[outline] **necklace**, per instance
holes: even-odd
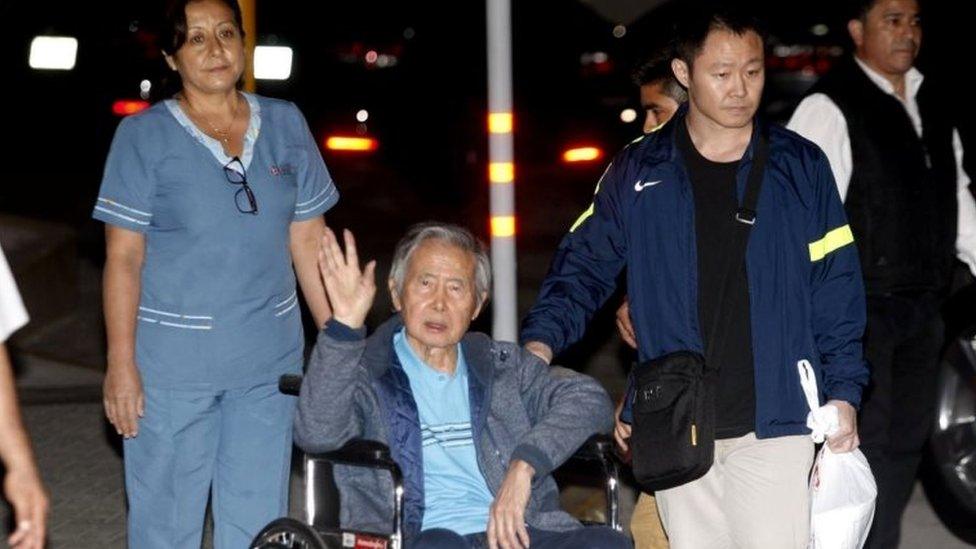
[[[211,130],[211,135],[224,144],[229,145],[230,133],[237,119],[238,107],[239,103],[235,94],[235,102],[232,111],[232,115],[230,123],[222,130],[208,118],[194,108],[189,102],[184,95],[180,94],[179,99],[185,104],[195,117],[204,122]]]

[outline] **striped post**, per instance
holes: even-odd
[[[498,340],[517,341],[517,313],[516,252],[515,240],[516,226],[514,190],[515,172],[513,134],[513,110],[510,0],[487,0],[488,109],[490,214],[491,254],[493,269],[493,337]]]

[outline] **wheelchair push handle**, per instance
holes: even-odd
[[[377,441],[366,439],[352,439],[339,449],[322,454],[317,454],[313,456],[323,458],[333,462],[356,466],[365,466],[389,468],[394,465],[387,445]]]
[[[279,377],[278,385],[281,393],[298,397],[303,379],[301,374],[286,374]]]
[[[604,461],[612,458],[613,450],[613,442],[609,435],[601,434],[597,434],[590,437],[574,454],[571,459],[590,461]]]

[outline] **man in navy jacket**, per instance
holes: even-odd
[[[527,348],[547,361],[580,338],[594,313],[615,289],[615,281],[624,267],[640,363],[679,350],[702,351],[714,335],[719,373],[716,389],[716,443],[713,467],[703,478],[656,494],[672,547],[806,547],[809,527],[806,481],[814,452],[805,422],[808,410],[797,372],[798,362],[808,361],[815,370],[823,398],[838,409],[841,427],[828,441],[834,452],[850,451],[858,445],[855,414],[868,373],[860,343],[865,323],[865,300],[856,247],[824,152],[794,133],[755,119],[764,81],[763,38],[755,19],[732,11],[696,12],[679,25],[672,67],[679,82],[689,90],[689,101],[665,127],[631,144],[618,154],[602,177],[592,206],[580,216],[560,245],[538,299],[523,324],[521,337]],[[761,132],[768,136],[769,155],[744,262],[731,270],[727,295],[733,317],[722,334],[710,334],[710,320],[719,304],[724,257]]]

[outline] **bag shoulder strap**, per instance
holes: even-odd
[[[757,221],[757,204],[768,156],[768,136],[766,126],[760,125],[758,139],[746,185],[742,203],[732,214],[735,220],[731,244],[727,247],[720,291],[719,305],[716,309],[712,321],[709,341],[706,347],[706,369],[717,371],[719,366],[711,354],[718,348],[717,341],[724,337],[732,308],[731,298],[729,291],[733,270],[739,267],[744,260],[751,228]],[[754,120],[755,124],[761,124],[760,120]]]

